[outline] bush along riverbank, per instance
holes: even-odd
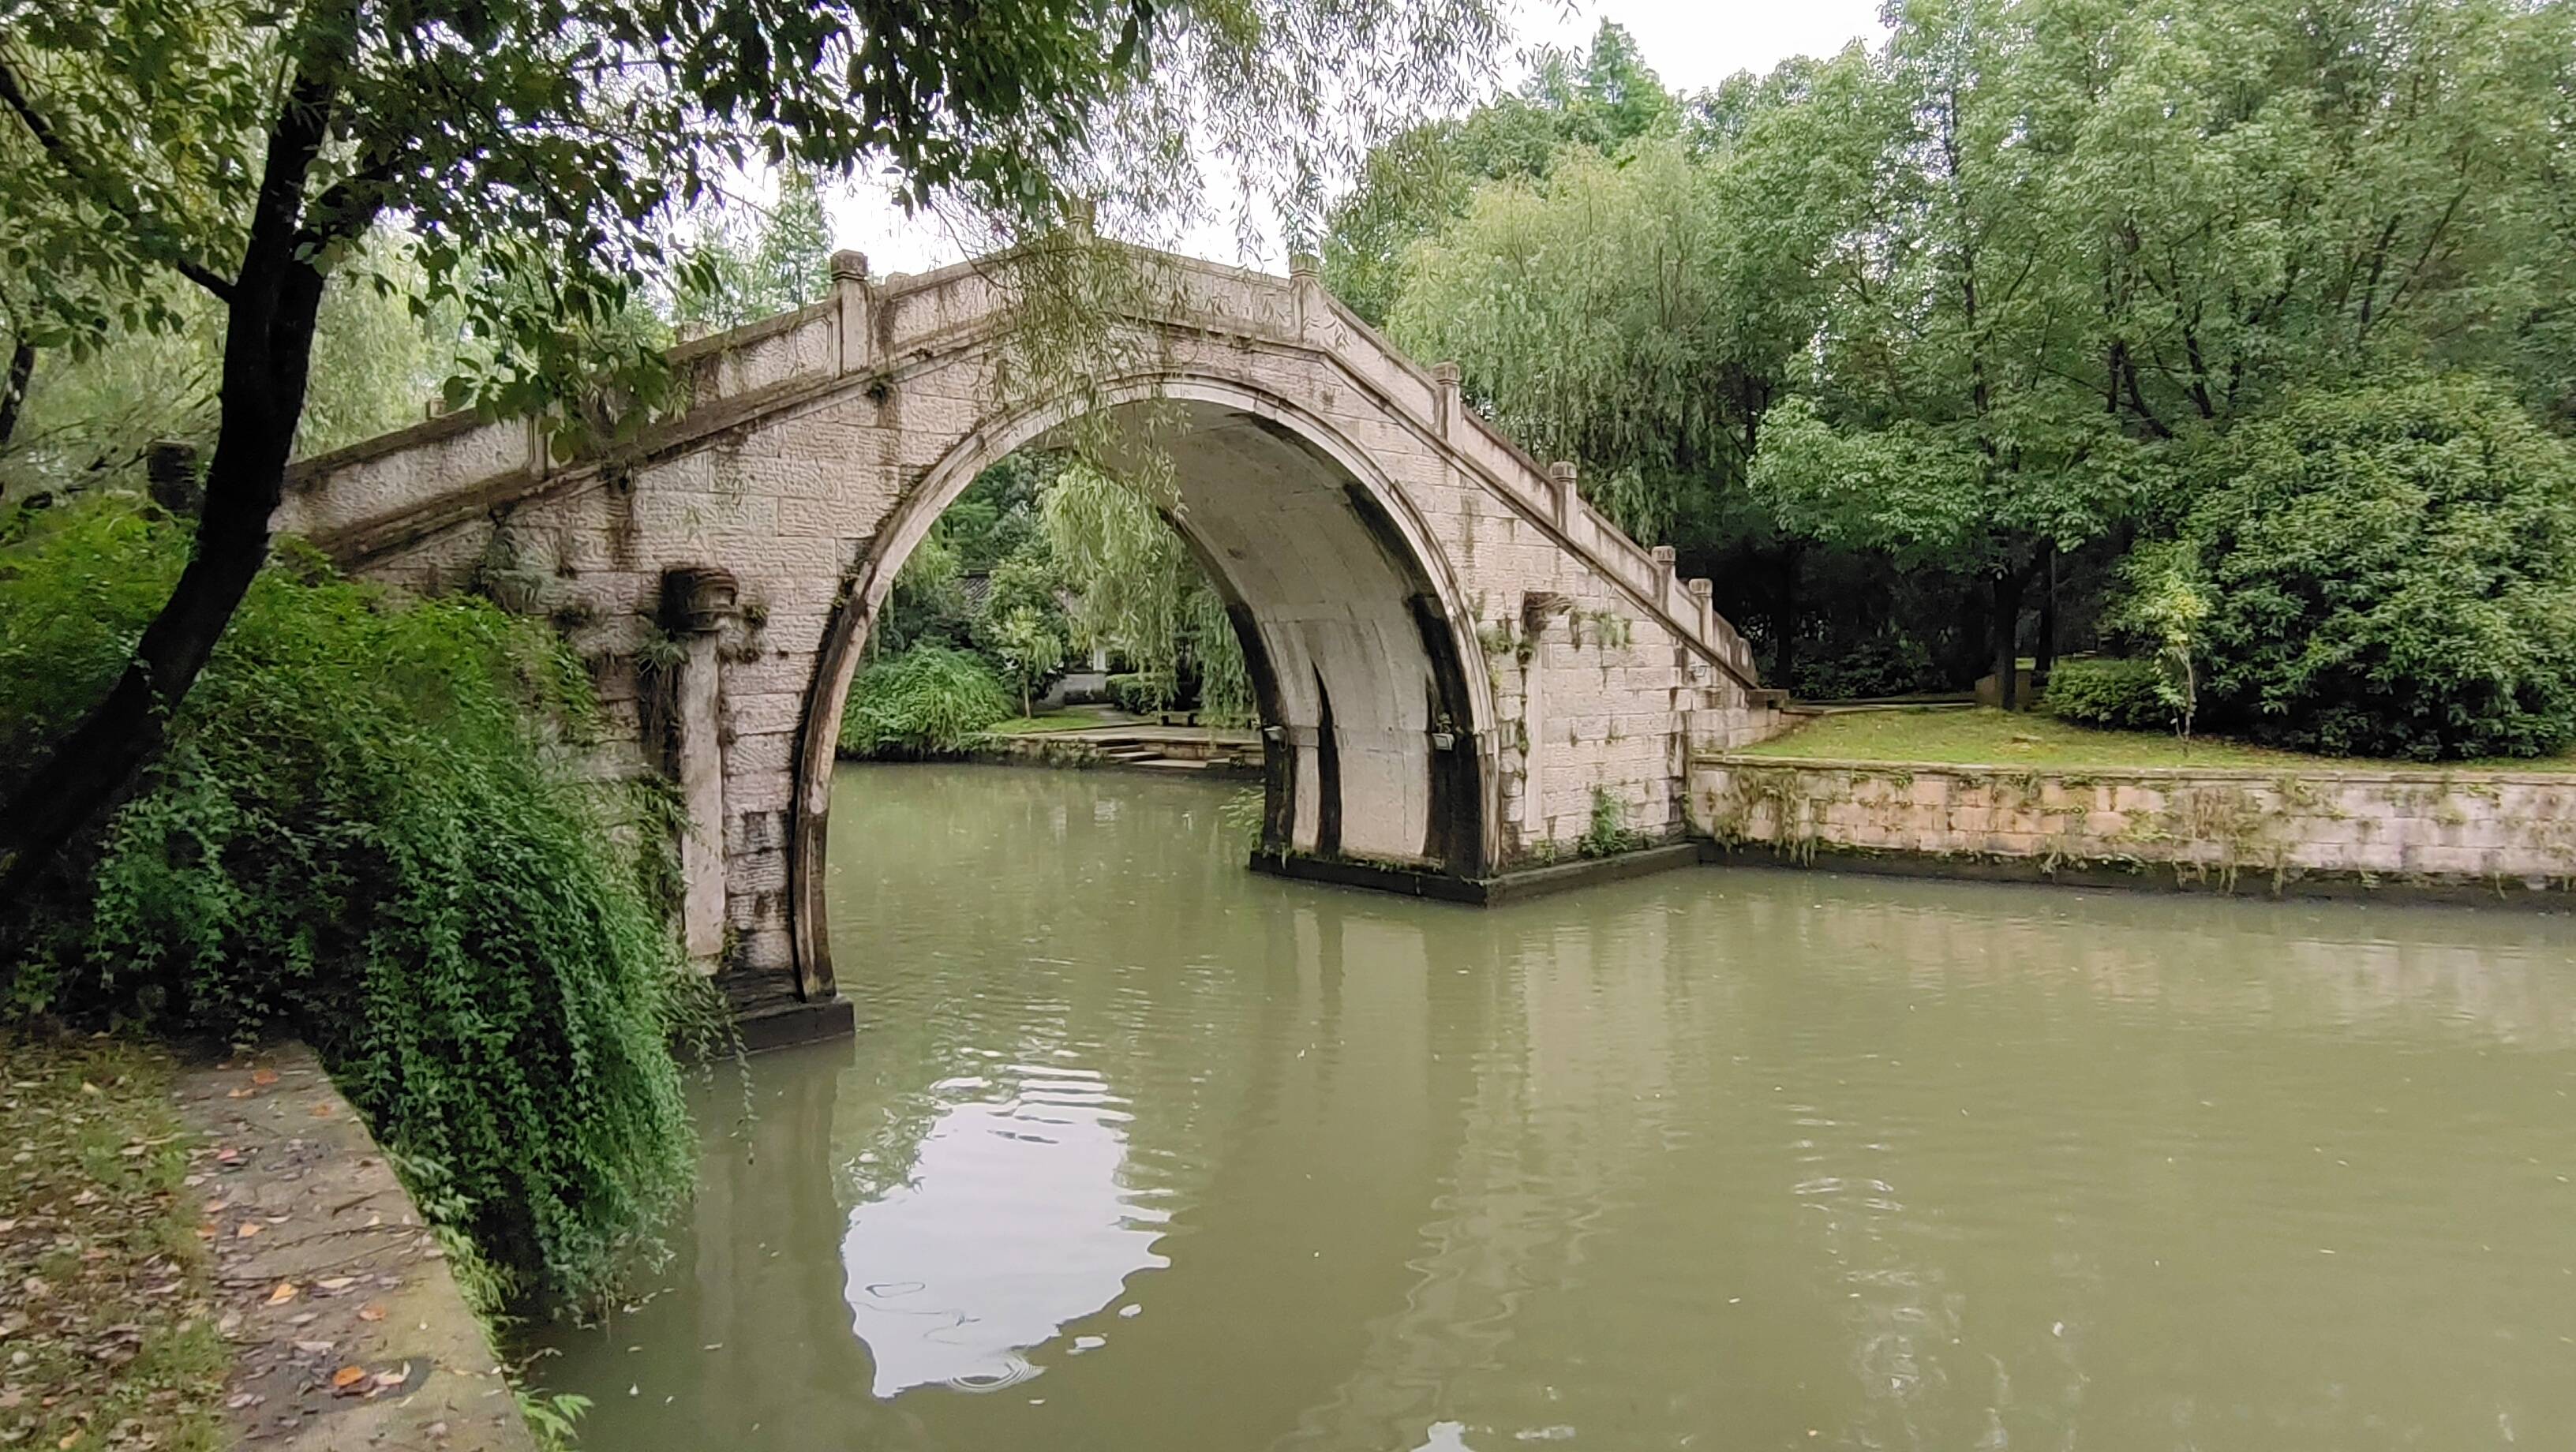
[[[0,1008],[18,1021],[100,1025],[221,1044],[291,1035],[309,1042],[401,1172],[425,1213],[472,1250],[491,1310],[599,1297],[687,1190],[695,1159],[673,1039],[717,1031],[722,1010],[680,960],[667,909],[672,871],[662,853],[672,812],[665,797],[580,783],[571,768],[597,722],[586,674],[550,632],[471,598],[416,602],[346,582],[317,558],[290,553],[260,575],[208,669],[172,721],[169,746],[103,828],[76,845],[0,929]],[[187,529],[139,503],[105,499],[13,518],[0,535],[0,762],[26,762],[105,690],[187,557]]]

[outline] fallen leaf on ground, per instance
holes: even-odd
[[[293,1300],[299,1292],[297,1287],[292,1281],[282,1281],[270,1292],[265,1302],[270,1305],[282,1304]]]
[[[272,1085],[278,1082],[279,1074],[274,1069],[261,1068],[253,1071],[251,1075],[252,1082],[257,1085],[264,1086]]]
[[[332,1386],[336,1389],[351,1387],[367,1375],[361,1366],[352,1364],[341,1367],[336,1371],[331,1379]]]
[[[265,1228],[257,1222],[251,1221],[245,1221],[237,1227],[236,1238],[248,1238],[258,1235]]]
[[[371,1303],[360,1308],[357,1313],[358,1318],[367,1322],[379,1322],[385,1319],[387,1313],[384,1307],[379,1304]]]

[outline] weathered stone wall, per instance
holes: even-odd
[[[2287,773],[2214,769],[2036,772],[1990,767],[1791,760],[1712,754],[1694,760],[1690,776],[1691,824],[1724,845],[1760,845],[1800,859],[1821,852],[2018,861],[2049,868],[2169,868],[2188,880],[2276,885],[2312,878],[2548,889],[2576,885],[2576,776],[2540,773],[2348,771]]]
[[[1303,273],[1289,280],[1167,260],[1169,293],[1128,376],[1100,379],[1084,404],[1151,427],[1170,451],[1179,492],[1174,516],[1236,608],[1268,695],[1273,813],[1266,841],[1281,851],[1405,862],[1476,876],[1582,834],[1597,790],[1620,800],[1631,828],[1678,831],[1689,754],[1757,740],[1775,730],[1777,694],[1759,688],[1746,644],[1709,606],[1706,582],[1676,579],[1669,551],[1640,548],[1591,509],[1570,466],[1542,469],[1460,405],[1455,369],[1425,370],[1398,356]],[[845,257],[832,300],[680,351],[690,407],[608,458],[558,459],[534,423],[451,416],[299,466],[278,521],[367,575],[431,593],[470,585],[555,622],[591,661],[623,744],[602,771],[665,770],[677,751],[721,750],[720,790],[700,777],[692,800],[721,803],[700,844],[722,848],[723,924],[689,923],[697,944],[718,941],[728,986],[746,1006],[831,992],[818,895],[834,723],[870,622],[914,544],[981,469],[1068,422],[1073,401],[997,404],[1010,301],[975,265],[878,283]],[[729,575],[739,588],[734,609],[675,634],[662,593],[674,571]]]

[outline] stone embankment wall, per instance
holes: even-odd
[[[2576,883],[2576,776],[2540,773],[2350,771],[2295,773],[2210,769],[2031,771],[1998,766],[1935,766],[1843,761],[1798,761],[1719,754],[1693,760],[1689,807],[1693,826],[1725,847],[1758,849],[1803,862],[1824,854],[1897,866],[2019,869],[2001,875],[2065,877],[2089,882],[2131,877],[2233,889],[2406,888],[2494,893],[2526,889],[2563,894]]]

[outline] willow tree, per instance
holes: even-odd
[[[538,413],[614,380],[617,396],[653,400],[667,375],[658,352],[586,326],[619,313],[661,264],[668,219],[749,166],[797,164],[829,177],[864,167],[889,175],[915,206],[946,199],[1012,235],[1053,224],[1073,188],[1146,210],[1187,204],[1204,155],[1252,180],[1243,192],[1307,214],[1333,167],[1353,160],[1384,117],[1423,101],[1445,101],[1502,34],[1494,0],[1393,7],[1332,0],[1026,0],[964,6],[940,0],[414,0],[0,0],[0,259],[25,338],[77,350],[118,329],[185,327],[175,290],[193,289],[221,305],[220,415],[188,564],[118,681],[72,731],[12,777],[0,810],[0,894],[9,900],[142,769],[261,565],[310,380],[325,282],[380,225],[408,229],[425,272],[424,306],[455,302],[484,346],[450,395],[496,413]],[[615,424],[593,408],[558,409],[566,435]],[[471,286],[496,270],[520,285]]]
[[[1797,61],[1762,81],[1744,77],[1701,103],[1702,127],[1633,139],[1608,156],[1586,143],[1566,146],[1543,176],[1494,182],[1476,192],[1460,218],[1411,249],[1389,327],[1398,341],[1424,355],[1457,359],[1467,393],[1514,437],[1547,456],[1581,459],[1602,503],[1631,533],[1677,545],[1692,566],[1729,580],[1731,613],[1770,624],[1776,677],[1787,679],[1797,630],[1799,549],[1750,498],[1743,483],[1772,405],[1799,379],[1802,357],[1822,324],[1823,272],[1836,263],[1835,247],[1854,232],[1887,123],[1870,60],[1857,52],[1826,62]],[[1756,569],[1717,568],[1720,561],[1752,561]],[[1747,576],[1768,579],[1770,591],[1748,588]]]
[[[1066,461],[1053,474],[1039,497],[1044,546],[1070,592],[1074,643],[1120,655],[1161,683],[1167,705],[1185,667],[1198,673],[1203,708],[1218,719],[1242,719],[1252,710],[1251,688],[1233,622],[1196,556],[1156,506],[1156,493],[1078,461]]]
[[[682,327],[722,331],[821,301],[830,286],[831,229],[815,176],[801,165],[789,165],[778,173],[776,195],[765,206],[726,205],[697,220],[697,237],[686,247],[687,277],[671,300],[673,313]]]
[[[1631,34],[1605,20],[1585,50],[1540,49],[1523,84],[1459,116],[1428,122],[1398,134],[1370,154],[1350,189],[1331,209],[1322,249],[1323,278],[1338,297],[1371,323],[1384,325],[1405,288],[1406,249],[1464,216],[1479,187],[1489,183],[1543,177],[1568,147],[1607,157],[1644,138],[1676,134],[1682,126],[1683,105],[1647,66]]]

